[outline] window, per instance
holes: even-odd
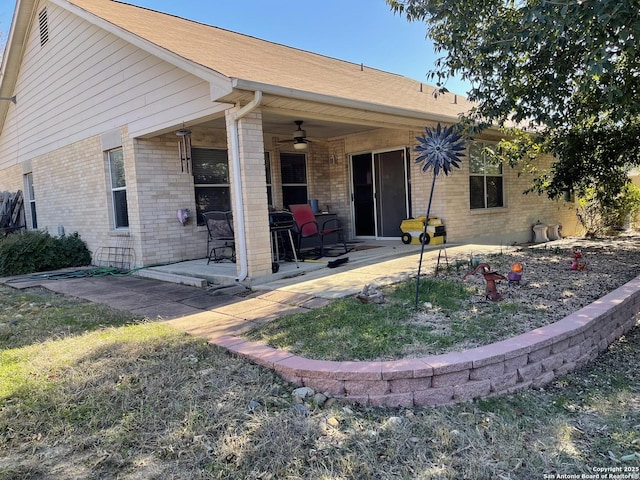
[[[308,198],[307,187],[306,154],[294,153],[280,153],[283,205],[286,209],[290,204],[298,204],[307,203]]]
[[[29,205],[31,221],[31,229],[37,229],[37,220],[36,211],[35,196],[33,184],[33,173],[25,174],[25,179],[27,198],[28,205]]]
[[[272,189],[271,172],[271,168],[270,153],[265,151],[265,165],[266,175],[267,195],[268,205],[271,206],[273,205]]]
[[[491,159],[489,154],[485,150],[487,144],[483,142],[475,142],[470,144],[469,149],[469,155],[470,177],[469,181],[470,191],[470,209],[483,209],[500,207],[504,207],[503,192],[503,180],[502,163],[498,161]]]
[[[109,171],[111,186],[112,201],[114,225],[116,229],[128,228],[129,224],[127,202],[123,151],[121,147],[107,152],[109,164]]]
[[[194,179],[195,196],[197,212],[197,221],[198,225],[205,225],[202,213],[208,211],[227,211],[231,209],[228,159],[227,150],[220,149],[200,148],[192,148],[192,168]]]

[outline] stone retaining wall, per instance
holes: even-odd
[[[640,276],[586,307],[557,322],[500,342],[462,352],[391,361],[338,362],[307,359],[254,342],[231,336],[221,337],[213,342],[256,363],[274,370],[285,379],[299,386],[307,386],[353,403],[376,406],[423,406],[452,404],[485,397],[511,393],[528,388],[538,388],[594,359],[613,342],[636,325],[637,315],[640,310]]]

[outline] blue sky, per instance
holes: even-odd
[[[384,0],[324,0],[318,1],[262,0],[127,0],[128,3],[172,14],[267,40],[388,71],[429,83],[426,74],[432,67],[437,56],[432,45],[425,37],[425,26],[421,23],[408,23],[405,18],[393,14]],[[0,30],[5,38],[10,26],[15,0],[0,0]],[[451,92],[465,94],[469,86],[452,78],[447,85]]]

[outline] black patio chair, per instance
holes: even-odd
[[[208,264],[212,261],[217,262],[228,260],[235,262],[236,258],[235,251],[235,240],[233,228],[233,219],[231,211],[211,211],[202,213],[208,231],[207,246],[207,252]]]

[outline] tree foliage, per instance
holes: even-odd
[[[632,224],[637,222],[638,213],[640,212],[640,188],[632,183],[627,183],[622,189],[621,194],[616,197],[612,202],[605,206],[598,199],[598,194],[594,188],[590,188],[585,191],[583,196],[577,200],[577,217],[584,230],[585,236],[590,237],[596,237],[602,234],[610,234],[616,231],[624,228],[627,223]]]
[[[472,85],[468,97],[478,105],[467,118],[478,126],[516,124],[537,134],[533,138],[538,150],[553,153],[556,159],[552,170],[538,179],[533,189],[555,196],[570,188],[580,191],[594,185],[609,198],[616,195],[625,183],[629,166],[640,165],[640,151],[637,146],[640,109],[640,62],[637,45],[640,38],[640,1],[632,0],[386,0],[393,11],[406,15],[409,20],[424,21],[437,51],[442,54],[429,76],[445,92],[447,78],[458,75]],[[525,159],[527,149],[519,149]]]

